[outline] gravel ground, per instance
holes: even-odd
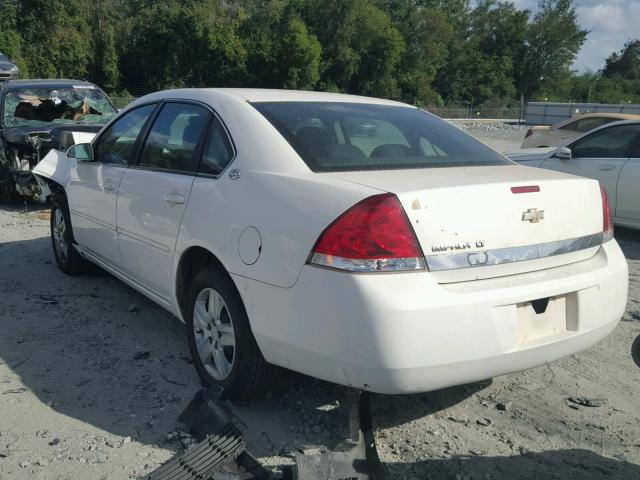
[[[453,120],[450,122],[491,146],[502,153],[514,153],[520,149],[525,134],[528,127],[524,125],[500,122],[498,123],[475,123],[467,121],[457,121]]]
[[[95,271],[81,277],[68,277],[57,271],[51,252],[47,212],[15,206],[0,206],[0,372],[0,479],[138,479],[190,443],[190,439],[178,431],[177,418],[200,386],[190,361],[182,325],[160,308],[106,273]],[[620,229],[616,234],[629,261],[631,289],[627,313],[613,335],[590,350],[540,368],[469,385],[426,394],[401,397],[374,396],[372,405],[379,451],[390,479],[579,479],[640,478],[640,370],[632,363],[629,352],[632,341],[640,332],[640,233]],[[292,452],[336,447],[345,432],[344,388],[284,371],[266,398],[234,411],[244,421],[250,449],[266,462],[274,465],[292,462]]]

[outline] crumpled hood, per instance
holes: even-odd
[[[101,129],[103,125],[77,125],[73,124],[53,126],[49,124],[41,124],[8,128],[2,131],[2,136],[5,143],[21,145],[32,145],[29,137],[38,136],[44,138],[51,138],[42,145],[44,149],[43,154],[52,148],[64,150],[77,143],[90,142],[93,138]]]

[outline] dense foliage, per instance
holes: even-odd
[[[136,95],[163,88],[185,86],[232,86],[279,87],[338,91],[395,98],[424,105],[506,105],[522,97],[532,99],[640,101],[640,41],[630,43],[624,51],[612,55],[602,72],[580,76],[569,70],[588,33],[577,24],[573,0],[541,0],[536,15],[507,1],[483,0],[471,3],[467,0],[0,0],[0,50],[16,60],[24,77],[84,77],[101,85],[111,93],[129,92]]]

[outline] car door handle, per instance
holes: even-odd
[[[164,198],[165,201],[173,205],[182,204],[186,203],[185,202],[185,197],[182,195],[174,193],[170,193],[165,195]]]
[[[597,168],[599,169],[597,170],[602,171],[610,171],[615,169],[616,168],[615,165],[603,165]]]
[[[103,189],[111,191],[116,189],[116,184],[109,180],[103,185]]]

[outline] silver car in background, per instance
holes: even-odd
[[[640,229],[640,191],[637,187],[640,183],[640,120],[628,120],[624,121],[609,123],[583,135],[558,147],[523,150],[507,155],[511,160],[523,165],[547,169],[595,179],[606,189],[615,225],[636,229]]]
[[[19,70],[17,66],[4,54],[0,51],[0,82],[11,80],[19,78]]]
[[[539,148],[559,146],[579,137],[588,132],[612,122],[635,119],[640,119],[640,115],[620,113],[589,113],[575,116],[551,126],[533,126],[528,129],[521,147],[522,149],[531,148]]]

